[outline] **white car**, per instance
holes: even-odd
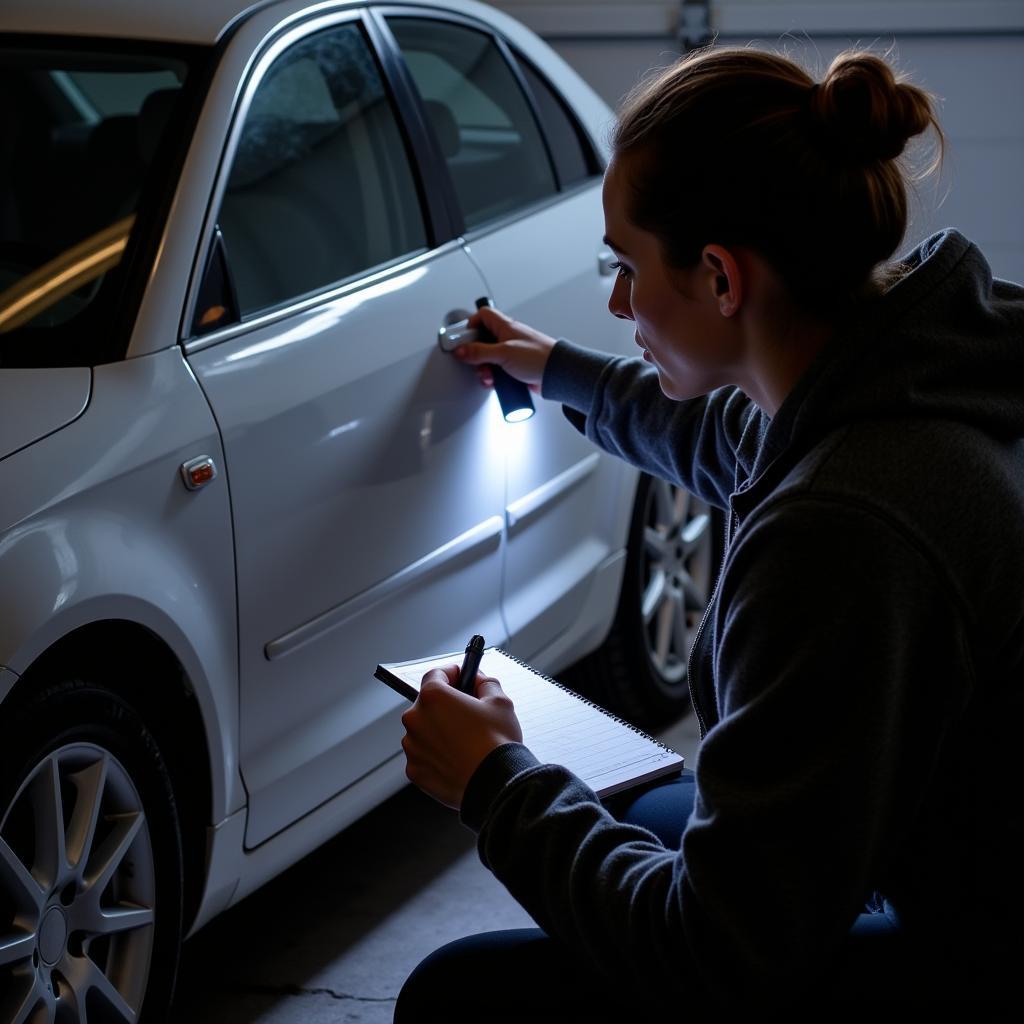
[[[4,0],[0,27],[0,1023],[158,1017],[168,1006],[180,940],[404,785],[400,696],[372,678],[375,664],[461,649],[474,632],[554,674],[590,655],[575,674],[599,700],[651,721],[686,706],[685,659],[713,570],[708,510],[593,448],[554,406],[539,399],[532,419],[511,425],[472,372],[439,349],[439,332],[486,296],[514,317],[605,350],[634,354],[631,328],[607,314],[612,255],[603,249],[600,185],[610,111],[549,48],[512,19],[469,0],[406,3],[75,0]]]

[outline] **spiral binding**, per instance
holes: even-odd
[[[540,672],[533,666],[502,648],[496,646],[495,651],[500,653],[515,663],[560,689],[584,704],[597,710],[618,724],[635,733],[670,754],[677,754],[674,750],[633,724],[615,715],[602,706],[597,704],[544,673]]]

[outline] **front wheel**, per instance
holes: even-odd
[[[153,738],[133,709],[113,693],[76,680],[47,688],[8,716],[3,729],[3,772],[0,785],[0,1024],[56,1022],[131,1022],[160,1020],[170,1003],[181,936],[182,854],[173,794],[164,764]]]
[[[721,560],[723,531],[721,514],[682,488],[643,473],[638,486],[627,546],[627,559],[617,613],[608,637],[600,648],[577,663],[567,675],[571,685],[615,713],[646,728],[656,728],[682,716],[689,708],[688,656],[714,587]]]

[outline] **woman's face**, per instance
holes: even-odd
[[[618,157],[612,160],[605,176],[603,194],[607,243],[615,252],[619,267],[608,305],[614,316],[635,321],[635,341],[643,350],[644,358],[656,367],[663,392],[670,398],[682,399],[699,396],[720,386],[737,382],[738,340],[722,315],[715,291],[715,274],[703,262],[683,271],[665,264],[660,242],[654,235],[630,222],[626,210],[628,157]]]

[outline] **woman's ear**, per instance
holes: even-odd
[[[723,316],[731,317],[740,309],[743,299],[743,282],[739,264],[729,249],[716,244],[705,246],[702,253],[702,261],[707,273],[712,296]]]

